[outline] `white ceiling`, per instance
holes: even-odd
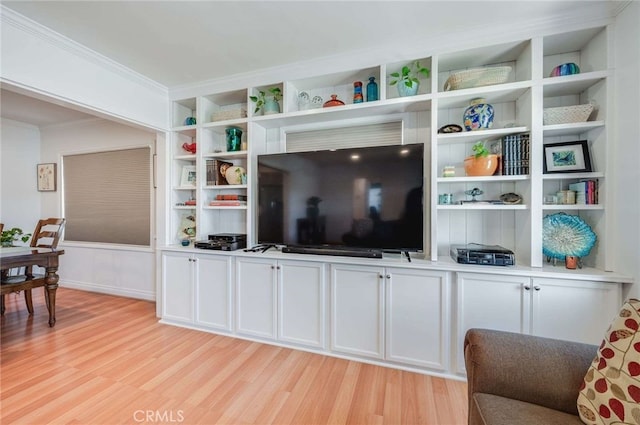
[[[359,1],[254,1],[236,0],[232,1],[0,1],[3,5],[169,88],[192,84],[221,77],[362,50],[374,52],[377,46],[402,45],[431,37],[441,37],[452,32],[499,25],[503,22],[515,23],[558,18],[575,13],[576,8],[598,8],[603,15],[609,15],[620,3],[613,0],[545,1]],[[2,115],[13,109],[2,92]]]

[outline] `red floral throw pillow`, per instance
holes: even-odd
[[[585,424],[640,424],[640,335],[638,331],[640,323],[640,300],[630,299],[623,306],[619,314],[610,326],[594,360],[585,377],[578,396],[577,405],[580,417]]]

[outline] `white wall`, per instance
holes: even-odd
[[[37,191],[36,165],[40,162],[40,132],[37,127],[8,119],[1,119],[2,128],[0,135],[0,156],[1,160],[0,183],[0,222],[4,223],[5,228],[20,227],[25,233],[32,233],[38,221],[41,217],[41,199],[50,195]]]
[[[60,277],[60,285],[74,288],[151,300],[155,300],[155,255],[152,247],[145,249],[93,244],[72,243],[63,241],[60,245],[66,252],[61,258]],[[41,162],[53,162],[61,164],[62,155],[130,147],[153,146],[156,134],[102,119],[94,119],[72,124],[45,127],[41,129],[41,147],[40,154]],[[41,215],[46,216],[62,216],[63,193],[60,186],[58,191],[52,196],[43,196],[41,206]]]
[[[612,247],[617,253],[614,262],[615,271],[633,276],[636,282],[628,295],[640,298],[640,119],[640,43],[640,2],[634,1],[619,15],[614,26],[615,79],[615,119],[616,139],[614,155],[615,182],[613,186],[617,189],[612,193],[614,209],[614,235]]]

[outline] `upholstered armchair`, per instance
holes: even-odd
[[[583,424],[579,417],[576,403],[581,385],[586,373],[597,353],[597,346],[513,333],[482,329],[470,329],[465,336],[464,351],[468,382],[469,414],[468,425],[560,425]]]

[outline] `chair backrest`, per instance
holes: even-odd
[[[56,248],[66,221],[64,218],[50,218],[39,220],[39,221],[33,233],[30,246],[33,247],[42,247],[55,249]]]

